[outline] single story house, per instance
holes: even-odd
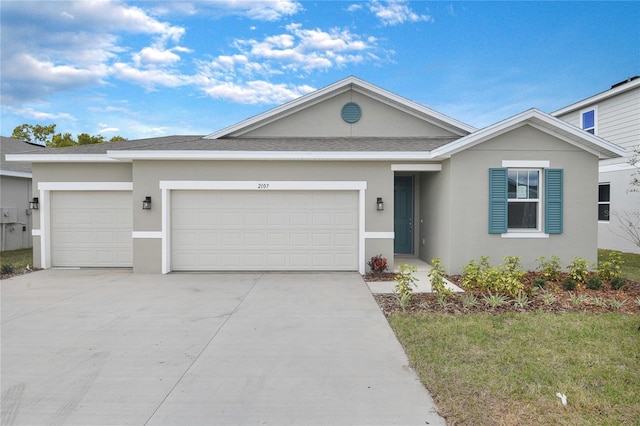
[[[33,244],[32,235],[32,226],[30,202],[32,198],[32,183],[31,162],[12,162],[6,161],[6,155],[33,151],[37,149],[42,150],[42,146],[7,137],[0,137],[0,155],[1,159],[0,170],[0,251],[6,251],[30,248]]]
[[[324,88],[206,136],[177,136],[47,150],[11,158],[33,162],[33,186],[38,189],[39,209],[34,215],[34,263],[40,267],[131,267],[139,273],[168,273],[173,271],[330,270],[366,272],[369,258],[381,254],[397,264],[403,255],[424,259],[440,258],[447,272],[454,273],[471,260],[486,255],[499,262],[506,255],[521,256],[525,267],[535,268],[538,256],[558,255],[566,264],[575,256],[597,261],[597,221],[596,208],[599,160],[624,155],[623,148],[533,108],[480,130],[355,77],[349,77]]]

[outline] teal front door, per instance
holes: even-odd
[[[413,189],[413,176],[395,176],[394,181],[394,230],[395,234],[394,247],[395,254],[413,254],[413,212],[414,208]]]

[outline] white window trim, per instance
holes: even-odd
[[[593,128],[594,132],[593,134],[597,136],[598,134],[598,110],[597,105],[596,105],[580,110],[580,118],[579,116],[580,122],[580,128],[585,131],[588,131],[584,127],[583,117],[584,113],[591,111],[595,112],[594,113],[594,124]]]
[[[502,166],[509,169],[532,170],[537,171],[539,175],[538,180],[537,218],[537,225],[536,229],[527,230],[519,228],[510,229],[508,228],[506,233],[501,234],[501,238],[522,239],[528,239],[549,238],[549,234],[544,233],[543,228],[542,207],[544,196],[543,192],[544,184],[544,174],[543,167],[550,168],[550,161],[536,161],[526,160],[522,161],[510,160],[502,160]],[[507,199],[507,209],[510,202],[526,202],[531,200],[529,199],[519,201],[516,199]]]
[[[162,275],[171,272],[171,248],[170,233],[171,191],[176,190],[244,190],[261,191],[304,190],[359,191],[359,203],[358,208],[359,212],[358,271],[363,276],[365,272],[365,240],[369,238],[388,238],[392,233],[365,233],[365,192],[367,188],[367,181],[266,181],[160,181],[159,185],[162,192],[162,207]]]

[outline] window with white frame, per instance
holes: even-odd
[[[508,216],[507,225],[509,230],[531,230],[540,231],[540,170],[534,169],[514,169],[510,168],[507,173],[508,181]]]
[[[599,183],[598,202],[598,221],[610,221],[610,183]]]
[[[591,109],[582,112],[581,117],[581,128],[586,131],[592,134],[596,134],[596,109]]]

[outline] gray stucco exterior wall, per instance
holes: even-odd
[[[597,219],[596,214],[598,157],[548,134],[527,125],[454,155],[451,159],[451,188],[456,190],[451,192],[450,229],[451,246],[444,256],[444,266],[448,272],[460,272],[460,267],[481,256],[490,256],[494,264],[500,263],[505,255],[521,256],[524,268],[533,270],[537,267],[536,257],[554,255],[559,256],[565,266],[575,257],[582,257],[591,262],[597,262]],[[488,169],[502,167],[502,160],[533,161],[550,161],[549,168],[559,168],[564,170],[564,225],[562,234],[550,235],[546,238],[505,238],[501,234],[488,234]]]

